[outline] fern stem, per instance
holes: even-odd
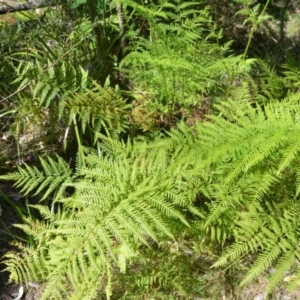
[[[50,137],[51,149],[51,153],[55,152],[54,151],[54,142],[55,126],[55,119],[54,115],[55,117],[54,105],[53,101],[51,101],[50,106]]]
[[[172,119],[173,110],[175,102],[175,95],[176,85],[174,72],[172,70],[172,75],[173,81],[172,79],[173,86],[173,90],[171,102],[169,106],[168,116],[169,122],[169,127],[171,130],[171,124],[173,117]]]
[[[2,201],[6,203],[13,209],[15,213],[19,216],[20,220],[23,220],[25,215],[26,211],[14,203],[0,188],[0,195],[2,199]]]
[[[21,128],[20,121],[20,120],[19,117],[16,123],[16,141],[17,151],[18,161],[18,165],[22,165],[23,164],[23,160],[21,156],[20,145],[20,126]]]
[[[83,167],[87,166],[85,164],[85,160],[83,148],[81,141],[80,135],[78,130],[78,126],[76,118],[76,116],[77,115],[73,114],[73,118],[72,116],[74,127],[75,133],[78,145],[78,149],[82,162]]]
[[[167,84],[166,75],[162,67],[160,67],[162,75],[165,92],[165,95],[167,103],[168,110],[167,115],[169,126],[170,128],[172,119],[171,113],[172,115],[172,109],[170,105],[170,101],[168,93],[168,88]],[[154,45],[157,55],[158,56],[159,56],[159,52],[155,40],[153,40]],[[169,55],[168,46],[166,42],[166,44],[166,49]],[[172,102],[171,100],[171,104],[172,106]]]
[[[259,17],[262,16],[263,16],[269,4],[270,0],[267,0],[267,1],[260,15],[258,18],[253,24],[249,38],[244,52],[242,58],[245,59],[247,54],[253,38],[255,32],[258,26],[259,21]]]
[[[245,59],[249,49],[255,30],[256,32],[257,27],[257,23],[255,23],[252,28],[251,31],[246,47],[244,52],[242,56],[242,59]]]

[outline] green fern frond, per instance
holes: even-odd
[[[69,109],[71,115],[75,114],[79,116],[81,123],[83,133],[85,132],[86,126],[90,124],[94,128],[104,127],[109,129],[110,131],[119,133],[125,130],[128,126],[128,122],[126,119],[126,114],[130,106],[118,95],[115,92],[112,88],[103,88],[95,82],[93,84],[93,88],[84,90],[83,92],[77,93],[65,100],[62,104],[62,109],[67,108]]]
[[[75,299],[80,299],[84,294],[89,300],[98,291],[99,285],[106,286],[107,269],[112,270],[115,263],[124,271],[127,259],[134,259],[134,254],[141,243],[149,246],[148,240],[157,241],[163,236],[174,239],[170,220],[175,220],[189,226],[182,213],[182,209],[187,209],[192,206],[187,186],[181,185],[180,172],[176,171],[176,180],[170,182],[169,177],[178,167],[168,164],[169,157],[161,149],[159,157],[150,152],[136,150],[132,152],[127,152],[132,146],[123,145],[123,155],[115,156],[105,156],[94,151],[89,152],[86,157],[86,167],[82,166],[76,173],[76,179],[72,182],[64,182],[63,187],[74,187],[74,194],[66,198],[61,192],[56,199],[56,203],[63,205],[63,212],[55,213],[40,206],[35,206],[45,218],[45,223],[38,225],[32,222],[25,226],[19,226],[34,238],[37,244],[28,250],[29,254],[23,257],[23,267],[13,262],[8,262],[8,269],[15,269],[19,271],[12,271],[12,278],[16,281],[33,278],[32,272],[45,282],[42,299],[47,299],[51,296],[57,299],[70,294]],[[53,175],[58,169],[62,175],[67,166],[57,166],[53,161],[49,162],[42,161],[43,174]],[[48,264],[47,268],[43,268],[43,274],[36,268],[40,264]],[[16,180],[20,179],[15,173],[7,177]],[[38,171],[29,169],[31,176],[35,175]],[[55,285],[57,295],[50,294]],[[29,257],[36,257],[40,258],[33,262]],[[46,250],[45,246],[48,242],[52,246]],[[27,275],[22,276],[20,270]],[[69,257],[64,257],[67,252]],[[71,177],[69,173],[67,178]]]
[[[265,292],[269,293],[284,279],[285,275],[286,274],[292,269],[295,264],[296,260],[296,256],[293,251],[289,251],[289,252],[284,253],[276,265],[275,273],[274,273],[270,279],[267,291]]]
[[[40,158],[42,170],[38,170],[37,167],[32,167],[24,163],[25,167],[26,168],[18,167],[18,172],[9,173],[5,175],[0,176],[0,179],[10,181],[15,181],[14,187],[20,188],[20,192],[27,196],[32,191],[36,195],[43,193],[41,200],[45,200],[54,190],[58,190],[57,196],[60,196],[63,192],[65,188],[64,185],[71,181],[71,176],[72,172],[67,163],[61,158],[57,156],[57,161],[55,161],[51,158],[47,156],[47,160]]]

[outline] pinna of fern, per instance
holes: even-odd
[[[75,115],[78,120],[82,134],[86,134],[86,130],[88,127],[92,133],[93,131],[93,137],[92,144],[95,144],[98,139],[97,133],[104,129],[104,130],[108,136],[115,136],[125,131],[128,127],[128,119],[127,117],[130,106],[125,99],[120,96],[117,91],[107,86],[103,87],[93,81],[88,89],[86,88],[79,92],[72,93],[72,95],[61,102],[60,113],[60,118],[64,113],[67,108],[69,118],[68,123],[69,127],[73,121]]]
[[[61,157],[57,157],[57,160],[55,160],[50,157],[44,158],[40,157],[40,170],[36,166],[32,167],[24,163],[23,167],[18,166],[18,171],[9,173],[5,175],[0,177],[1,180],[15,181],[14,186],[20,189],[20,193],[21,193],[25,196],[29,195],[32,191],[34,196],[41,195],[41,201],[47,199],[48,196],[52,195],[55,190],[57,196],[63,194],[65,189],[65,184],[72,181],[72,171],[69,166]]]

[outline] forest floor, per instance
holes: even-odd
[[[0,252],[0,258],[8,252],[14,250],[13,242],[13,235],[22,236],[23,232],[13,226],[14,224],[21,223],[20,217],[16,213],[4,198],[4,197],[8,197],[13,203],[17,203],[20,207],[25,209],[26,205],[23,196],[17,193],[17,191],[13,188],[11,184],[7,183],[0,183]],[[9,273],[5,271],[4,272],[5,266],[2,261],[0,264],[0,300],[38,300],[39,290],[36,288],[30,286],[26,286],[16,285],[11,284],[8,282],[9,278]]]

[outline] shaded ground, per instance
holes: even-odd
[[[19,196],[9,185],[0,184],[1,193],[0,196],[1,213],[0,218],[0,255],[1,257],[13,248],[10,244],[12,237],[8,234],[7,230],[11,230],[14,231],[13,224],[20,222],[20,219],[12,209],[6,202],[3,195],[14,195]],[[7,296],[15,293],[15,289],[8,285],[8,273],[3,271],[5,266],[2,262],[0,265],[1,274],[0,272],[0,299],[11,299]],[[12,196],[12,201],[18,201],[19,201],[20,197],[15,197],[15,200],[14,200]]]
[[[20,218],[16,212],[12,208],[4,198],[7,197],[14,203],[18,204],[21,208],[25,208],[26,204],[22,196],[16,192],[16,191],[10,184],[6,184],[0,183],[0,203],[1,207],[0,222],[0,258],[9,251],[14,249],[11,243],[13,240],[13,234],[18,236],[22,236],[22,232],[12,225],[21,222]],[[14,299],[23,300],[39,300],[39,289],[32,286],[27,286],[23,285],[20,291],[21,285],[13,285],[8,283],[9,276],[8,272],[3,272],[5,265],[0,262],[0,300],[10,300]],[[18,298],[19,294],[22,297]]]

